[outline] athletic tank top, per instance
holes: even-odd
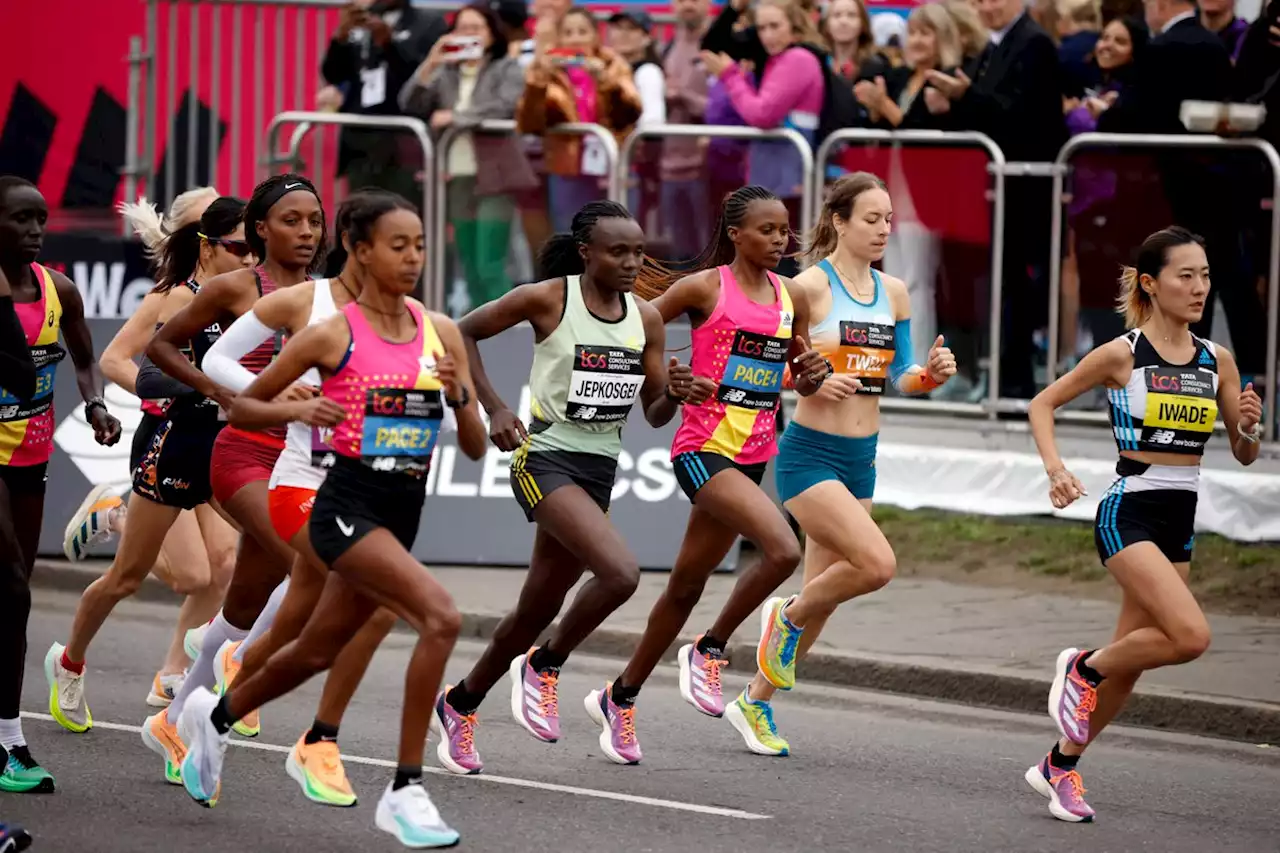
[[[775,300],[769,305],[761,305],[744,296],[729,266],[719,267],[720,292],[715,309],[703,324],[692,331],[692,372],[718,382],[717,392],[700,406],[682,405],[682,420],[673,441],[672,458],[686,452],[712,452],[744,465],[766,463],[776,452],[776,414],[792,334],[793,308],[789,293],[775,274],[767,273],[775,293]]]
[[[283,347],[284,337],[280,332],[240,359],[240,364],[256,375],[261,373],[274,359]],[[286,427],[277,426],[258,431],[249,431],[230,428],[239,435],[263,442],[275,447],[283,448],[286,436]],[[264,266],[258,266],[254,271],[255,281],[260,297],[268,295],[278,289],[277,284],[271,279]]]
[[[594,316],[584,303],[580,276],[565,277],[565,295],[560,323],[548,337],[535,345],[530,377],[531,415],[529,452],[548,451],[587,452],[615,458],[622,452],[621,432],[644,380],[642,357],[646,339],[643,321],[632,293],[622,293],[623,317],[613,322]]]
[[[223,419],[216,402],[202,396],[192,395],[169,401],[163,411],[166,416],[176,421],[198,421],[211,423]],[[220,324],[215,322],[196,334],[186,343],[178,349],[197,370],[201,370],[204,358],[220,337],[222,332]],[[192,280],[188,280],[184,284],[194,294],[198,294],[201,285]],[[163,324],[158,323],[156,329],[161,328]]]
[[[418,326],[414,339],[401,345],[383,340],[371,326],[356,303],[349,303],[342,311],[350,327],[352,341],[337,371],[322,384],[322,393],[343,406],[348,417],[329,434],[322,434],[313,451],[315,463],[323,467],[333,467],[337,455],[358,460],[374,471],[403,474],[419,478],[425,478],[444,416],[443,387],[435,375],[435,362],[445,351],[428,316],[412,302],[405,302]]]
[[[1213,342],[1192,335],[1196,348],[1192,360],[1182,366],[1165,361],[1141,332],[1135,328],[1122,336],[1133,353],[1133,367],[1125,388],[1108,390],[1110,416],[1118,449],[1122,450],[1203,455],[1204,447],[1212,433],[1218,413],[1216,398],[1219,384],[1218,365]]]
[[[269,488],[280,486],[313,489],[318,489],[325,476],[325,471],[312,465],[313,434],[314,428],[300,422],[292,422],[286,426],[285,448],[277,460],[269,482]],[[314,291],[307,325],[312,326],[322,323],[337,313],[328,278],[314,281]],[[314,367],[307,370],[299,380],[316,387],[321,387],[321,378],[318,370]]]
[[[879,395],[884,393],[886,382],[895,354],[895,320],[890,299],[877,270],[871,269],[874,288],[872,302],[861,302],[849,293],[830,261],[825,259],[817,264],[826,273],[832,300],[830,311],[821,322],[810,327],[813,348],[830,361],[835,372],[859,378],[863,387],[856,393]]]
[[[40,298],[32,303],[14,302],[14,308],[23,329],[37,372],[36,390],[31,401],[23,402],[0,386],[0,465],[17,467],[40,465],[50,460],[55,425],[54,412],[54,388],[57,365],[67,354],[59,342],[62,308],[51,273],[45,267],[32,263],[32,274],[40,289]]]

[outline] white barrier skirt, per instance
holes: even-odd
[[[925,508],[999,516],[1051,515],[1092,522],[1102,495],[1116,478],[1114,460],[1064,458],[1066,465],[1082,482],[1089,494],[1064,510],[1054,510],[1048,498],[1048,482],[1039,456],[1030,453],[925,446],[881,442],[878,446],[875,502],[909,510]],[[1280,541],[1280,475],[1205,468],[1201,472],[1195,531],[1216,533],[1240,541]]]

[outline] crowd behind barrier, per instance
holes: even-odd
[[[1221,287],[1233,340],[1242,314],[1259,327],[1254,365],[1241,365],[1263,387],[1268,435],[1274,438],[1280,257],[1280,159],[1264,139],[1133,132],[1130,100],[1090,88],[1063,103],[1067,126],[1111,131],[1067,137],[1036,129],[1062,119],[1017,109],[986,91],[1005,111],[983,116],[947,88],[972,77],[975,91],[994,74],[1035,76],[990,46],[982,21],[947,2],[948,14],[914,11],[895,44],[906,62],[894,66],[869,38],[865,9],[858,0],[827,2],[822,34],[833,47],[824,88],[839,74],[839,3],[862,10],[854,61],[880,72],[853,87],[857,104],[815,106],[811,93],[753,76],[752,51],[762,49],[737,0],[713,24],[724,59],[698,51],[709,43],[705,0],[675,0],[672,15],[654,16],[628,8],[598,18],[609,27],[604,41],[594,25],[544,32],[538,6],[566,5],[560,0],[496,0],[472,6],[415,2],[383,33],[358,33],[341,0],[151,0],[145,39],[132,43],[126,188],[164,201],[184,186],[211,182],[224,192],[245,195],[256,178],[285,164],[314,175],[332,207],[357,182],[381,184],[421,201],[430,246],[424,296],[433,306],[459,315],[494,293],[474,280],[481,265],[506,285],[532,277],[532,253],[582,200],[609,197],[627,205],[647,229],[653,255],[685,262],[708,240],[720,192],[749,181],[769,184],[792,208],[794,226],[807,230],[819,212],[826,183],[841,173],[865,168],[888,182],[898,218],[885,266],[912,283],[913,314],[924,341],[941,331],[961,357],[965,372],[936,399],[885,401],[890,406],[992,417],[1024,409],[1029,395],[1116,328],[1110,311],[1116,268],[1142,236],[1183,214],[1189,194],[1174,189],[1192,148],[1208,156],[1194,167],[1231,188],[1225,207],[1242,207],[1240,246],[1210,248],[1243,258]],[[505,80],[461,74],[442,80],[439,46],[447,33],[501,43]],[[548,49],[587,58],[601,96],[582,100],[580,66],[545,62]],[[1023,17],[1004,33],[1030,55],[1051,42]],[[1062,414],[1067,421],[1106,422],[1101,397]],[[503,159],[514,153],[530,176],[518,177],[479,139],[504,139]],[[803,46],[783,51],[799,74],[815,68]],[[745,72],[726,67],[709,82],[700,62],[740,61]],[[1241,312],[1240,290],[1253,285],[1256,276],[1258,310]],[[1120,29],[1091,32],[1100,58]],[[818,127],[844,107],[860,112],[837,127]],[[349,130],[377,143],[374,154],[353,149]],[[1083,35],[1060,27],[1062,56]],[[308,90],[319,66],[328,84],[312,99]],[[297,125],[282,152],[277,137],[284,124]],[[157,168],[154,152],[162,137],[172,144]],[[932,32],[932,54],[909,34]],[[436,50],[403,55],[430,38]],[[228,63],[222,63],[223,29],[230,33]],[[623,63],[634,72],[604,83]],[[701,3],[702,30],[688,28]],[[408,96],[414,87],[433,90],[430,98]],[[763,0],[789,15],[786,0]],[[449,23],[433,9],[456,11]],[[796,33],[812,25],[794,17]],[[324,129],[343,126],[337,141]],[[241,37],[251,21],[252,44]]]

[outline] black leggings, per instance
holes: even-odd
[[[0,466],[0,719],[13,719],[19,716],[27,641],[26,632],[31,606],[30,580],[35,558],[43,512],[45,465],[27,467]]]

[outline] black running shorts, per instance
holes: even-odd
[[[215,441],[225,424],[217,421],[165,419],[156,429],[147,448],[133,472],[133,492],[165,506],[183,509],[192,509],[208,502],[212,496],[210,465]]]
[[[739,470],[757,485],[761,485],[767,469],[767,463],[742,465],[720,454],[703,451],[692,451],[680,454],[673,461],[673,468],[678,483],[690,501],[694,503],[696,493],[718,472],[732,468]]]
[[[1141,477],[1151,467],[1122,457],[1117,467],[1119,477],[1106,492],[1099,504],[1094,526],[1095,544],[1100,558],[1104,565],[1125,547],[1144,541],[1153,542],[1173,564],[1191,561],[1195,541],[1194,529],[1198,494],[1194,489],[1150,488],[1150,481],[1144,482]]]
[[[510,464],[510,482],[515,497],[529,521],[533,522],[535,509],[550,493],[563,486],[576,485],[585,491],[604,513],[608,514],[617,468],[617,458],[598,454],[552,450],[529,452],[522,447],[513,454]]]
[[[151,444],[151,440],[159,426],[166,421],[164,417],[150,412],[144,412],[140,420],[132,440],[129,465],[131,473],[136,471],[143,457]]]
[[[330,567],[360,540],[377,528],[387,528],[406,550],[411,550],[415,540],[425,499],[426,478],[373,470],[359,461],[339,456],[317,492],[309,524],[310,541],[317,555]]]

